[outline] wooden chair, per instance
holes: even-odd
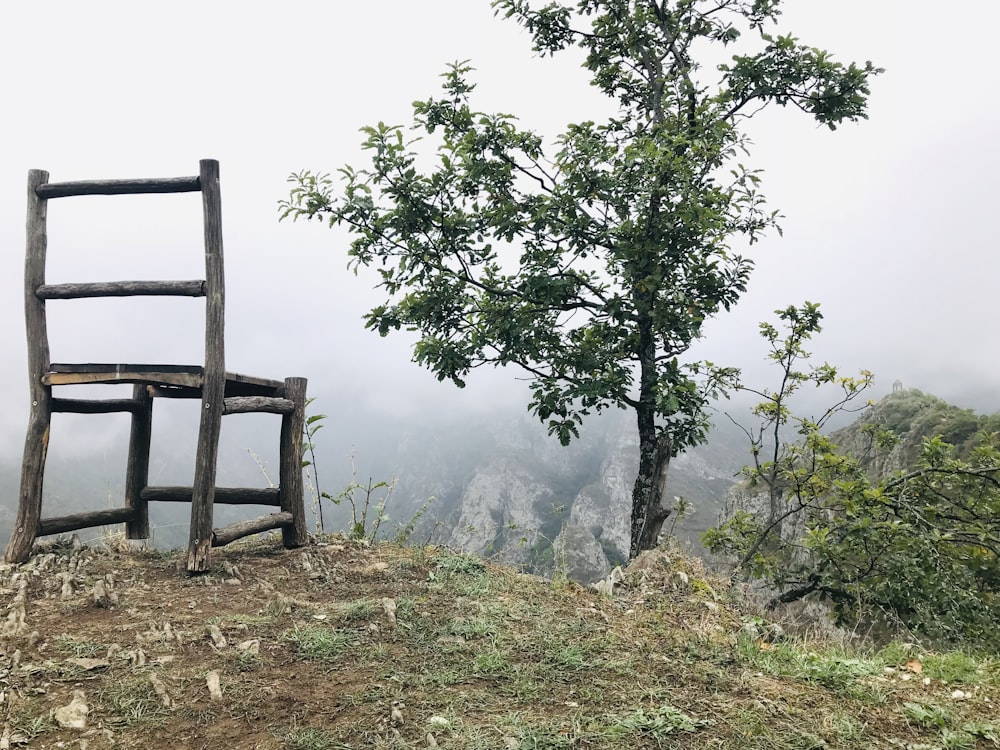
[[[124,521],[128,539],[149,538],[149,501],[191,502],[190,538],[186,566],[191,573],[209,570],[211,548],[260,531],[281,528],[285,547],[301,546],[308,542],[301,471],[306,379],[297,377],[279,381],[226,372],[224,356],[224,285],[219,162],[202,159],[198,176],[160,179],[101,180],[50,184],[47,171],[29,171],[25,292],[31,408],[24,450],[17,522],[4,556],[8,562],[24,562],[29,556],[36,537]],[[47,201],[68,196],[190,192],[201,191],[204,223],[205,279],[192,281],[131,281],[46,285]],[[206,297],[204,363],[197,365],[125,364],[52,364],[50,358],[46,321],[46,302],[80,297],[165,296]],[[41,517],[44,470],[52,412],[91,414],[131,412],[131,426],[126,474],[124,507],[46,518]],[[281,414],[278,489],[215,488],[217,453],[223,414],[263,412]],[[153,401],[160,397],[201,399],[202,404],[193,487],[150,487],[148,481]],[[133,383],[132,398],[92,400],[54,398],[53,387],[92,383]],[[213,530],[213,503],[276,505],[281,511]]]

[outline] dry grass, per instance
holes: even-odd
[[[728,602],[728,589],[693,562],[669,551],[650,555],[635,566],[613,599],[570,583],[541,580],[446,550],[363,545],[332,538],[325,544],[287,553],[270,546],[238,546],[216,552],[217,574],[192,578],[178,572],[177,560],[163,555],[60,549],[1,575],[6,601],[14,602],[21,578],[28,581],[24,628],[8,617],[0,661],[6,739],[12,747],[195,748],[321,750],[335,748],[596,749],[687,748],[1000,748],[1000,684],[996,661],[896,646],[879,652],[853,652],[843,645],[763,639]],[[53,711],[69,703],[75,690],[82,691],[89,708],[85,730],[61,728]],[[117,606],[96,606],[92,593],[99,578],[119,597]],[[207,683],[213,671],[220,677],[221,699],[212,700]]]

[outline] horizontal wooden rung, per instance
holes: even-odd
[[[123,412],[137,412],[142,408],[140,402],[134,399],[115,399],[93,400],[54,398],[52,402],[52,411],[64,413],[97,414]]]
[[[38,536],[43,536],[68,532],[80,529],[127,522],[132,519],[136,509],[127,507],[80,513],[59,517],[41,519],[39,523]]]
[[[41,299],[64,299],[137,296],[172,296],[205,297],[205,280],[185,280],[183,281],[126,281],[104,282],[72,283],[39,286],[36,290],[36,296]]]
[[[212,547],[223,546],[237,539],[257,533],[288,526],[295,522],[292,512],[281,512],[266,515],[246,521],[235,523],[221,529],[213,530],[212,539]]]
[[[224,414],[251,413],[291,414],[295,408],[294,402],[288,399],[273,397],[233,397],[224,399]]]
[[[279,488],[224,488],[220,487],[215,489],[214,503],[219,504],[244,505],[259,505],[280,506]],[[189,486],[150,486],[141,490],[140,497],[143,501],[170,502],[192,502],[193,488]]]
[[[193,192],[201,190],[200,176],[191,176],[187,177],[138,179],[92,180],[41,184],[34,189],[38,197],[44,199],[84,195],[102,195]]]

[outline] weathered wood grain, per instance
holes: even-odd
[[[216,487],[214,493],[215,504],[280,506],[279,493],[278,488],[228,488]],[[140,494],[143,499],[150,502],[191,502],[193,495],[193,486],[150,486],[144,488]]]
[[[168,296],[201,297],[205,296],[205,282],[201,280],[158,281],[154,280],[136,281],[68,283],[52,285],[43,285],[37,288],[35,294],[43,300],[138,296]]]
[[[295,406],[294,402],[286,398],[266,397],[233,397],[224,399],[224,414],[251,413],[261,413],[288,414],[294,411]]]
[[[280,512],[232,524],[226,527],[213,531],[211,541],[213,547],[219,547],[243,537],[277,528],[283,528],[293,522],[292,513]]]
[[[282,528],[283,545],[287,548],[299,547],[308,544],[308,525],[305,515],[302,470],[302,445],[304,428],[307,382],[305,378],[292,377],[285,380],[283,396],[294,403],[295,409],[282,417],[279,445],[279,485],[282,510],[291,513],[293,517],[293,523]]]
[[[187,563],[187,571],[194,573],[209,570],[212,541],[213,508],[218,447],[223,412],[226,381],[224,346],[224,278],[220,179],[218,161],[203,159],[200,163],[200,175],[204,220],[206,298],[205,363],[202,387],[202,407],[195,466]]]
[[[142,407],[136,399],[110,399],[96,400],[52,398],[52,411],[63,413],[94,414],[125,412],[134,412]]]
[[[200,387],[202,376],[188,373],[175,373],[160,371],[128,370],[110,370],[102,372],[50,372],[40,377],[42,383],[51,386],[96,383],[155,383],[191,387]]]
[[[37,190],[48,181],[48,172],[33,169],[28,174],[27,199],[25,276],[25,304],[30,406],[29,421],[24,444],[18,511],[13,533],[5,552],[7,562],[23,562],[28,559],[38,530],[41,512],[43,479],[49,436],[51,417],[51,387],[43,381],[43,375],[48,371],[50,358],[44,301],[36,297],[35,290],[45,283],[45,273],[47,246],[47,202],[37,196]]]
[[[75,181],[43,184],[36,187],[35,194],[39,199],[45,199],[84,195],[108,195],[131,194],[196,192],[201,189],[200,181],[198,175],[172,178],[147,178]]]
[[[149,522],[148,503],[142,496],[142,491],[148,483],[150,449],[151,445],[153,400],[143,384],[134,384],[133,389],[133,399],[141,407],[132,413],[125,483],[125,506],[134,510],[134,514],[129,520],[126,527],[127,539],[149,539]]]
[[[58,517],[42,519],[39,524],[38,536],[42,536],[63,533],[80,529],[120,523],[129,521],[134,513],[133,508],[118,508],[79,513]]]

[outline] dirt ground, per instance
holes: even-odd
[[[215,550],[211,574],[192,577],[183,571],[180,555],[95,550],[64,543],[45,549],[24,566],[3,566],[0,587],[8,610],[0,628],[0,707],[4,721],[0,748],[190,748],[322,750],[337,748],[640,748],[687,747],[740,748],[934,747],[941,727],[915,722],[904,707],[907,700],[937,706],[954,686],[897,681],[891,667],[855,668],[843,682],[761,663],[773,646],[755,632],[747,647],[747,619],[730,608],[720,587],[689,561],[665,554],[630,569],[613,598],[565,581],[545,581],[444,549],[374,546],[336,538],[299,550],[284,550],[273,540]],[[952,711],[951,724],[988,714],[999,691],[990,681],[969,689],[968,714]],[[991,747],[989,724],[980,722],[966,747]]]

